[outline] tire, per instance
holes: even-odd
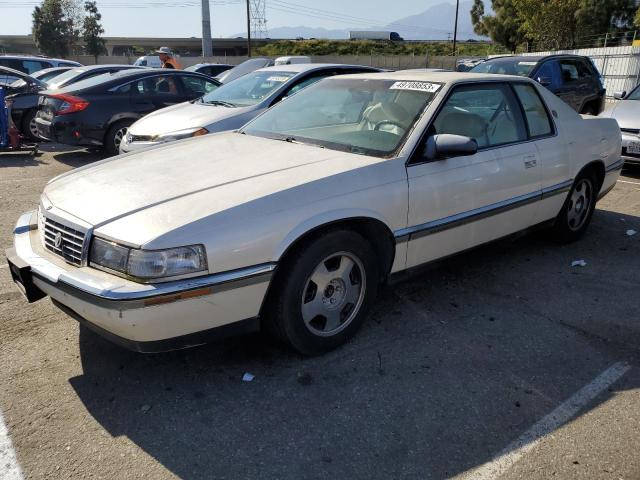
[[[553,228],[553,237],[558,241],[565,243],[569,243],[580,239],[586,231],[591,220],[595,208],[599,187],[599,182],[596,175],[593,171],[588,170],[579,175],[576,179],[559,214],[556,219]]]
[[[37,109],[32,109],[23,114],[22,125],[22,134],[28,139],[34,141],[42,141],[42,139],[38,136],[37,129],[35,122],[35,118],[37,113]]]
[[[265,310],[266,327],[280,340],[304,355],[318,355],[334,349],[352,337],[361,325],[377,293],[380,276],[375,252],[370,243],[357,233],[347,230],[333,230],[304,244],[289,255],[279,269],[274,292],[270,295]]]
[[[105,136],[103,145],[105,150],[109,156],[119,155],[119,146],[122,139],[126,133],[127,128],[132,125],[133,122],[128,120],[123,120],[115,123],[110,127]]]

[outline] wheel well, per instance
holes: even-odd
[[[605,175],[605,168],[603,163],[599,161],[593,161],[582,168],[576,178],[588,171],[594,172],[598,181],[598,191],[599,191],[604,181]]]
[[[599,106],[600,100],[598,99],[592,99],[585,102],[582,107],[580,113],[584,113],[585,111],[589,110],[595,114],[596,116],[599,112]]]
[[[385,279],[390,272],[395,256],[395,241],[392,231],[382,222],[373,218],[359,217],[335,221],[321,225],[306,232],[291,244],[287,248],[280,258],[279,263],[285,261],[292,252],[294,252],[308,243],[330,231],[335,230],[351,230],[357,232],[370,243],[376,252],[376,257],[379,259],[382,275],[381,281]]]

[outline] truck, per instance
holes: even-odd
[[[398,41],[402,41],[403,39],[397,32],[389,31],[359,31],[350,31],[349,36],[350,40],[377,40]]]

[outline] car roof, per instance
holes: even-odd
[[[297,64],[281,65],[266,67],[256,70],[257,71],[273,71],[301,73],[314,70],[328,68],[364,68],[374,70],[380,70],[374,67],[359,65],[339,64],[329,63],[307,63],[303,64]]]
[[[80,66],[83,65],[78,62],[71,60],[52,57],[43,56],[29,55],[8,55],[0,54],[0,58],[16,59],[39,60],[49,60],[59,62],[64,62]]]
[[[440,72],[413,70],[401,70],[392,72],[378,72],[355,74],[344,75],[337,77],[331,77],[327,80],[337,79],[346,79],[351,78],[360,79],[410,81],[421,81],[441,83],[451,83],[468,82],[469,80],[494,82],[498,80],[513,82],[532,81],[526,77],[522,77],[510,75],[447,71]]]
[[[139,70],[144,68],[142,67],[132,65],[122,64],[101,64],[99,65],[91,65],[74,67],[71,69],[78,72],[82,72],[103,69],[107,69],[116,67],[120,67],[124,69],[134,69]]]
[[[547,55],[507,55],[495,57],[490,58],[485,61],[489,62],[512,61],[514,60],[519,61],[533,61],[537,62],[548,59],[553,58],[586,58],[585,56],[573,54],[551,54]]]
[[[196,64],[189,67],[194,67],[213,66],[235,66],[235,65],[220,63],[200,63]]]

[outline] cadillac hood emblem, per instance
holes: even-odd
[[[62,243],[62,234],[59,232],[55,234],[54,241],[54,245],[56,248],[60,248]]]

